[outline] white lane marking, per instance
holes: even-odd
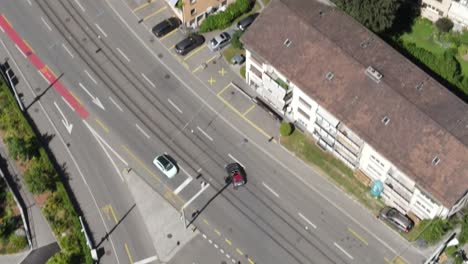
[[[188,178],[174,190],[174,194],[177,195],[194,179],[190,177]]]
[[[188,177],[193,178],[184,168],[184,166],[183,168],[180,164],[179,167]]]
[[[233,160],[243,167],[245,168],[245,166],[241,163],[229,153],[228,152],[228,156]]]
[[[110,230],[106,223],[96,200],[78,164],[64,140],[62,136],[59,132],[57,128],[48,114],[40,101],[38,103],[42,111],[58,136],[65,149],[65,150],[70,157],[73,163],[81,177],[86,186],[88,191],[91,196],[96,209],[98,213],[105,228],[106,232],[109,232]],[[11,59],[15,65],[15,66],[19,71],[22,77],[22,80],[25,80],[26,84],[33,96],[37,96],[36,95],[32,88],[30,84],[25,77],[23,73],[10,52],[7,48],[4,42],[0,38],[0,41]],[[114,252],[117,252],[111,235],[109,235],[109,239]],[[120,264],[120,261],[117,255],[115,255],[116,261]]]
[[[263,182],[262,181],[262,185],[267,189],[273,194],[277,197],[279,198],[279,194],[274,191],[273,189]]]
[[[123,109],[115,102],[113,98],[109,96],[109,100],[122,112],[123,112]]]
[[[228,254],[226,254],[226,256],[229,260],[230,259],[230,255]]]
[[[225,253],[223,249],[220,249],[221,254],[224,254]]]
[[[142,77],[153,87],[156,88],[155,84],[143,73],[141,73]]]
[[[314,224],[307,218],[303,215],[302,214],[302,213],[297,214],[305,221],[315,229],[317,228],[315,224]]]
[[[213,141],[213,138],[210,136],[203,130],[198,126],[197,127],[197,128],[201,133],[205,135],[205,137],[206,137],[211,141]]]
[[[71,52],[65,45],[66,44],[62,43],[62,47],[66,50],[71,57],[74,58],[74,56]]]
[[[75,110],[70,104],[64,97],[61,97],[63,101],[67,104],[70,109],[74,112]]]
[[[210,244],[212,244],[212,240],[210,240],[212,239],[208,240]]]
[[[26,56],[23,52],[19,47],[19,45],[18,47],[15,43],[15,46],[18,50],[23,56],[25,59],[26,57]]]
[[[31,6],[32,6],[32,2],[29,0],[27,0],[28,4]]]
[[[41,18],[42,22],[43,22],[49,31],[52,31],[52,29],[49,25],[42,16]]]
[[[218,249],[218,245],[216,244],[214,244],[214,246],[217,250]]]
[[[178,112],[182,114],[183,112],[172,100],[168,99],[168,101]]]
[[[124,52],[123,54],[123,52],[120,48],[116,48],[117,50],[122,56],[123,57],[129,62],[130,62],[130,60]]]
[[[107,35],[100,26],[96,23],[95,24],[95,25],[100,32],[105,36],[103,37],[107,37]]]
[[[136,264],[145,264],[158,260],[158,257],[156,256],[151,256],[153,257],[149,257],[145,259],[135,262],[133,263]]]
[[[99,84],[97,82],[90,74],[87,70],[84,70],[84,71],[92,81],[96,84]]]
[[[204,234],[202,235],[205,240],[206,238],[208,237]]]
[[[137,129],[147,138],[149,139],[150,137],[137,123],[136,125]]]
[[[286,170],[302,183],[317,193],[321,197],[332,205],[343,214],[350,219],[357,225],[368,232],[372,236],[391,251],[394,255],[399,253],[387,243],[364,226],[336,203],[331,200],[320,191],[313,185],[308,182],[298,174],[263,148],[257,143],[236,127],[229,122],[223,115],[219,115],[220,118],[235,131],[249,140],[254,146],[265,154],[269,158],[274,161]],[[153,57],[156,60],[160,63],[165,66],[166,69],[182,83],[193,96],[202,102],[209,109],[214,113],[218,113],[218,111],[211,106],[207,101],[198,94],[171,68],[160,58],[157,55],[145,42],[127,22],[117,11],[115,7],[111,4],[109,0],[105,0],[114,13],[141,44]],[[149,28],[144,24],[145,29],[150,32]],[[137,14],[133,13],[134,16],[139,19]],[[199,82],[203,84],[202,80],[198,78]],[[211,89],[212,94],[216,95]],[[205,85],[208,90],[210,88]],[[303,162],[307,166],[311,167]]]
[[[5,33],[2,27],[0,25],[0,31],[1,29],[2,33]]]
[[[351,255],[347,252],[335,242],[334,241],[334,245],[339,249],[346,255],[351,259],[354,259],[352,255]]]
[[[46,78],[39,69],[38,71],[39,73],[46,82],[49,83],[49,82]]]
[[[80,8],[84,13],[85,11],[85,9],[84,8],[78,0],[75,0],[76,3]]]

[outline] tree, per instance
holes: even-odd
[[[334,0],[335,4],[341,9],[357,20],[365,26],[371,30],[375,32],[382,32],[390,28],[393,24],[396,17],[396,14],[400,6],[401,6],[402,0]]]
[[[293,131],[293,127],[291,123],[287,122],[282,122],[280,126],[280,132],[281,136],[287,136],[291,135],[291,134]]]
[[[24,174],[24,178],[27,184],[30,191],[35,194],[39,194],[49,190],[49,191],[53,191],[55,188],[55,183],[57,176],[57,174],[47,155],[42,148],[39,153],[39,157],[34,157],[30,160],[29,165]]]
[[[452,29],[454,25],[452,21],[450,19],[446,17],[441,17],[443,18],[438,19],[435,24],[439,31],[444,32],[448,32]]]

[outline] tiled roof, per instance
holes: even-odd
[[[468,190],[468,106],[445,88],[370,31],[342,12],[312,0],[278,0],[272,2],[260,15],[254,23],[242,37],[245,46],[273,66],[312,98],[343,122],[441,203],[449,208]],[[370,79],[365,73],[367,66],[372,66],[384,76],[379,83]],[[330,70],[334,75],[333,81],[326,81],[325,76]],[[436,165],[431,164],[436,155],[441,161]],[[388,125],[384,125],[382,119],[386,116],[390,118]],[[292,41],[289,47],[283,46],[286,39]]]

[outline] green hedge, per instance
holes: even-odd
[[[199,28],[199,32],[204,33],[202,32],[207,32],[215,30],[219,30],[227,28],[235,19],[239,17],[243,14],[247,12],[251,7],[251,0],[237,0],[237,1],[229,5],[224,12],[216,13],[218,14],[208,16],[205,20],[203,20]]]
[[[56,256],[52,257],[49,263],[80,263],[92,264],[93,262],[84,236],[81,232],[81,226],[77,214],[63,185],[60,181],[54,168],[44,148],[39,145],[33,130],[19,108],[10,90],[4,82],[0,81],[0,127],[5,133],[4,140],[10,156],[15,159],[21,160],[27,169],[24,174],[24,178],[27,186],[30,191],[37,194],[45,192],[51,193],[44,206],[43,212],[60,244],[61,250]]]
[[[420,238],[424,240],[429,244],[433,244],[438,241],[449,231],[453,228],[453,224],[451,221],[439,218],[435,218],[431,220],[424,220],[419,223],[419,225],[424,226],[423,230],[425,230],[421,233]]]

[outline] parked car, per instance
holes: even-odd
[[[409,232],[412,228],[414,226],[414,222],[407,216],[400,212],[396,209],[392,207],[387,206],[382,209],[379,214],[380,218],[386,221],[400,230],[404,232]]]
[[[181,21],[176,17],[172,17],[162,21],[152,28],[152,32],[159,38],[164,36],[177,28],[181,25]]]
[[[260,13],[254,13],[240,20],[237,24],[237,28],[242,31],[245,31],[254,21],[259,14]]]
[[[177,166],[173,163],[169,156],[165,154],[157,156],[153,161],[153,164],[165,175],[169,178],[172,178],[177,174],[178,170]]]
[[[185,55],[197,47],[201,46],[205,41],[205,38],[201,35],[196,34],[192,34],[175,45],[175,49],[177,53],[181,55]]]
[[[236,189],[241,186],[246,184],[247,180],[246,178],[246,174],[244,169],[240,164],[236,163],[230,163],[225,166],[226,171],[228,175],[225,179],[226,183],[232,183],[234,187],[234,189]]]
[[[234,65],[239,64],[237,65],[242,65],[245,61],[245,56],[242,54],[237,54],[233,56],[231,60],[231,63]]]
[[[208,46],[211,51],[215,51],[221,49],[225,46],[228,45],[231,40],[231,37],[227,32],[223,32],[211,39]]]

